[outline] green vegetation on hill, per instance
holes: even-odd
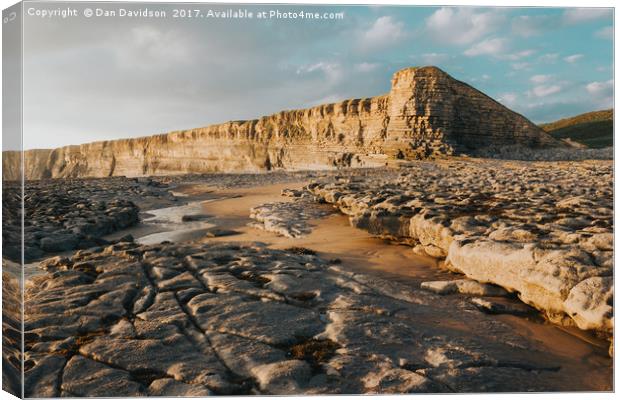
[[[572,117],[563,119],[553,122],[539,125],[543,129],[557,139],[563,139],[567,138],[571,140],[585,145],[591,148],[599,148],[613,146],[613,109],[597,111],[582,114]]]

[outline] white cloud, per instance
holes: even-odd
[[[539,15],[541,16],[518,16],[513,19],[511,26],[514,34],[524,37],[530,37],[540,35],[551,26],[557,23],[549,16]]]
[[[611,26],[601,28],[594,33],[594,36],[602,39],[611,40],[613,39],[613,27]]]
[[[567,62],[567,63],[571,63],[571,64],[576,62],[582,58],[583,58],[583,54],[574,54],[563,58],[563,60]]]
[[[525,70],[530,68],[531,66],[532,65],[528,62],[522,62],[518,63],[512,63],[511,65],[512,69],[517,70]]]
[[[541,84],[546,82],[550,80],[551,76],[550,75],[546,75],[538,74],[540,75],[535,75],[530,78],[530,81],[537,84]]]
[[[534,96],[537,97],[545,97],[560,92],[563,88],[559,85],[540,85],[534,87],[529,94]]]
[[[365,72],[363,73],[371,72],[375,71],[380,65],[379,63],[375,63],[363,62],[355,65],[355,69],[360,72]]]
[[[571,25],[572,24],[576,24],[584,22],[588,22],[600,19],[607,18],[612,18],[612,8],[572,8],[565,11],[563,15],[563,19],[564,23]]]
[[[506,40],[499,38],[491,38],[478,43],[469,48],[463,54],[469,57],[477,56],[482,55],[493,55],[497,56],[505,50],[506,44]]]
[[[553,63],[557,61],[559,57],[559,53],[547,53],[543,55],[541,55],[538,59],[539,61],[547,63]]]
[[[190,38],[174,30],[165,30],[146,25],[132,28],[126,38],[126,43],[113,49],[116,61],[121,68],[141,70],[160,70],[176,66],[179,64],[189,64],[191,60],[193,40]]]
[[[317,72],[321,72],[332,84],[340,81],[344,76],[344,72],[342,66],[338,63],[334,63],[322,61],[316,63],[299,67],[296,72],[299,75],[309,74]]]
[[[594,96],[611,96],[613,93],[614,80],[609,80],[607,81],[595,81],[588,84],[585,87],[588,92],[589,93]]]
[[[594,81],[584,86],[586,90],[592,97],[591,101],[595,107],[600,109],[613,107],[614,98],[613,94],[614,90],[614,80],[610,80],[606,81]]]
[[[467,45],[472,43],[497,30],[505,20],[505,16],[501,10],[495,10],[482,12],[478,12],[473,8],[465,8],[443,7],[435,12],[426,19],[426,29],[429,36],[436,41],[446,43],[460,45]]]
[[[511,106],[517,103],[518,96],[519,95],[513,92],[507,92],[509,93],[504,93],[499,96],[498,99],[499,102],[507,106]]]
[[[377,19],[369,29],[362,34],[362,40],[360,44],[361,49],[368,51],[377,49],[388,46],[394,45],[407,36],[404,23],[399,21],[394,20],[391,16],[382,16]]]
[[[468,81],[472,83],[483,82],[487,81],[491,79],[491,76],[487,74],[483,74],[479,77],[473,77],[468,79]]]
[[[528,57],[534,54],[536,50],[528,49],[508,54],[507,54],[500,56],[500,58],[509,60],[514,61],[520,60],[520,59]]]
[[[419,56],[415,56],[412,58],[416,59],[420,58],[425,64],[430,65],[435,65],[446,61],[450,59],[451,58],[449,54],[443,53],[425,53],[418,57]]]

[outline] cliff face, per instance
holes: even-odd
[[[294,169],[318,169],[342,166],[368,166],[384,164],[387,158],[415,159],[468,152],[485,146],[517,144],[532,147],[557,145],[556,141],[538,127],[522,116],[513,112],[477,90],[457,80],[435,67],[402,69],[393,76],[391,91],[386,95],[364,99],[349,100],[303,110],[285,111],[256,120],[231,122],[200,128],[141,138],[97,142],[48,150],[29,150],[24,153],[26,179],[82,177],[130,176],[231,171],[261,171],[279,168]],[[17,153],[5,152],[3,159],[5,179],[18,179],[18,169],[13,165],[19,158]]]

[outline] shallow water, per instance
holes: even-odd
[[[146,245],[156,244],[165,241],[177,242],[181,241],[192,240],[203,236],[207,229],[215,227],[215,225],[205,220],[195,221],[183,221],[183,216],[197,215],[201,215],[204,203],[214,200],[207,200],[205,201],[197,201],[191,202],[185,205],[162,208],[148,211],[147,216],[142,222],[143,225],[157,231],[156,232],[137,237],[136,242]]]
[[[183,216],[190,216],[203,215],[204,203],[214,200],[203,200],[199,201],[193,201],[181,206],[174,206],[150,210],[141,214],[142,218],[141,222],[135,226],[108,235],[103,238],[112,241],[128,234],[134,236],[136,242],[145,245],[150,245],[160,243],[164,241],[176,242],[194,240],[203,237],[207,230],[216,226],[206,218],[198,221],[183,221]],[[39,261],[24,264],[24,279],[29,280],[34,276],[44,274],[45,270],[39,268]],[[57,254],[71,257],[73,250]],[[182,193],[174,193],[178,197],[188,197]]]

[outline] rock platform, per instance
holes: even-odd
[[[130,396],[155,395],[174,396],[248,394],[391,393],[568,390],[587,387],[588,383],[569,379],[562,373],[562,358],[545,353],[504,324],[463,299],[456,308],[446,297],[375,277],[349,272],[312,254],[232,244],[165,244],[146,246],[129,242],[79,251],[69,258],[57,257],[42,263],[49,273],[32,278],[26,286],[25,355],[26,397]],[[448,325],[437,312],[450,315]]]
[[[380,393],[522,391],[611,390],[611,361],[605,356],[606,348],[577,343],[580,350],[556,348],[529,336],[542,325],[533,309],[514,300],[515,294],[556,322],[590,329],[607,338],[611,337],[612,254],[612,166],[602,161],[559,164],[498,162],[485,160],[404,163],[403,168],[362,169],[324,172],[278,172],[267,174],[218,174],[138,179],[122,178],[38,182],[40,192],[64,207],[35,207],[45,218],[35,220],[75,225],[80,219],[98,221],[121,200],[142,211],[218,195],[219,188],[227,189],[222,198],[234,197],[234,188],[305,182],[312,182],[304,189],[282,191],[291,201],[277,203],[277,192],[262,211],[313,229],[310,220],[329,214],[329,203],[348,215],[354,226],[413,248],[415,252],[443,259],[446,266],[461,275],[443,273],[436,279],[398,280],[388,273],[356,270],[340,259],[320,256],[322,249],[301,247],[294,237],[286,250],[276,250],[263,243],[234,243],[235,238],[210,238],[227,227],[217,226],[196,241],[142,245],[120,231],[115,243],[89,243],[88,248],[48,253],[38,266],[46,271],[25,281],[25,362],[26,396],[186,396],[268,394]],[[5,383],[20,375],[19,267],[4,259],[3,316]],[[41,230],[43,238],[56,232]],[[207,218],[211,215],[197,214],[191,218]],[[90,203],[107,206],[91,209]],[[185,197],[174,197],[180,189]]]
[[[176,200],[167,190],[167,185],[149,178],[139,178],[129,179],[124,178],[27,181],[24,187],[24,259],[26,263],[65,251],[87,248],[108,243],[101,238],[108,234],[133,226],[139,222],[139,204],[145,209],[172,202]],[[21,204],[18,186],[5,185],[3,204],[4,215],[3,238],[4,257],[14,261],[21,260]]]
[[[361,171],[312,182],[305,188],[320,201],[330,203],[349,216],[352,225],[379,236],[410,244],[417,253],[445,259],[445,267],[482,283],[492,283],[517,294],[522,301],[540,310],[553,322],[572,325],[610,337],[613,329],[613,163],[606,161],[596,161],[556,163],[529,163],[473,160],[469,161],[452,161],[413,164],[397,173],[392,170]]]

